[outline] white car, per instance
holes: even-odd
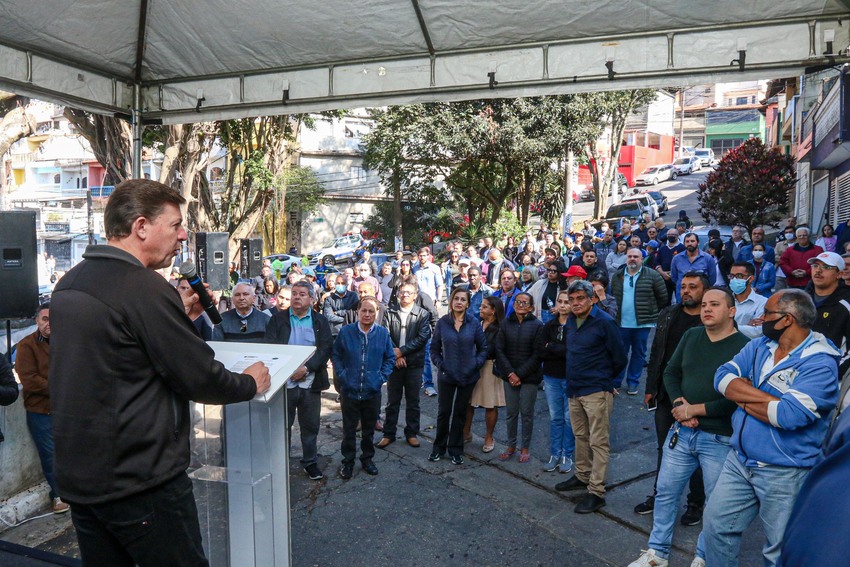
[[[360,234],[350,234],[336,238],[321,249],[310,253],[309,258],[310,265],[316,265],[333,266],[342,261],[345,261],[353,258],[357,249],[366,243],[362,238]]]
[[[667,164],[665,165],[658,165],[650,167],[644,170],[635,180],[636,185],[656,185],[660,182],[670,180],[675,180],[677,176],[676,170],[672,164]]]
[[[695,154],[700,160],[701,165],[704,167],[710,167],[715,160],[715,155],[712,149],[699,148],[701,149],[697,149]]]
[[[631,202],[640,202],[644,209],[650,212],[650,220],[654,220],[660,216],[658,203],[649,195],[644,193],[639,195],[626,198],[621,202],[624,204]]]
[[[690,157],[683,157],[675,160],[673,165],[678,175],[688,175],[694,172],[694,168],[693,159]]]

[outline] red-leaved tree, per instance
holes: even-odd
[[[776,148],[767,148],[759,138],[752,138],[734,150],[727,153],[719,163],[717,169],[709,174],[704,182],[699,185],[698,194],[699,212],[707,223],[726,225],[741,224],[749,230],[757,226],[776,226],[789,212],[788,198],[796,183],[796,168],[792,157],[783,154]]]

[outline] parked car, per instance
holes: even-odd
[[[646,193],[643,193],[638,195],[629,197],[623,200],[622,203],[639,202],[650,214],[650,219],[654,220],[660,216],[659,207],[653,197]]]
[[[644,213],[652,214],[651,210],[646,208],[640,200],[630,200],[628,201],[610,206],[605,216],[605,219],[610,219],[610,221],[618,221],[623,218],[629,218],[640,219]]]
[[[692,146],[686,146],[682,148],[681,157],[687,157],[694,156],[696,148]],[[674,153],[674,155],[680,156],[680,149],[676,146]]]
[[[687,156],[689,157],[685,157],[679,158],[674,161],[673,165],[678,175],[688,175],[696,171],[694,163],[698,164],[699,162],[698,158]]]
[[[279,259],[284,263],[281,273],[283,274],[287,273],[291,265],[294,264],[301,265],[301,257],[291,255],[287,254],[279,253],[268,255],[263,257],[263,261],[268,260],[274,263],[275,259]]]
[[[658,165],[647,168],[636,178],[636,185],[656,185],[660,182],[670,180],[675,180],[677,176],[676,170],[672,164],[668,164],[664,165]]]
[[[588,184],[578,192],[578,201],[590,201],[595,200],[595,195],[592,184]],[[618,173],[618,180],[617,184],[620,197],[625,196],[629,191],[629,187],[628,182],[624,174]],[[608,197],[612,197],[612,193],[609,189]]]
[[[661,190],[644,190],[641,194],[646,194],[650,196],[654,200],[658,207],[658,211],[659,215],[664,216],[669,209],[667,197],[663,194]]]
[[[701,166],[706,167],[710,167],[715,160],[715,155],[712,149],[705,148],[697,149],[695,154],[700,160]]]
[[[308,254],[310,266],[320,264],[328,266],[333,266],[342,261],[354,259],[356,249],[366,244],[360,233],[356,233],[341,236],[336,238],[319,250]]]

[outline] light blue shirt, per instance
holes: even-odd
[[[758,294],[750,287],[750,294],[743,302],[739,302],[737,297],[735,301],[736,313],[734,318],[738,326],[738,330],[750,339],[754,339],[763,335],[762,326],[752,326],[748,324],[753,319],[761,317],[764,311],[764,307],[768,299]]]
[[[292,345],[307,346],[315,346],[316,343],[312,320],[312,310],[308,310],[304,317],[298,317],[291,309],[289,310],[291,331],[288,344]],[[287,382],[287,388],[292,389],[297,387],[308,390],[311,386],[315,377],[314,373],[311,372],[306,375],[304,380],[296,382]]]
[[[419,291],[427,294],[435,303],[438,299],[438,291],[443,285],[442,276],[439,267],[430,262],[425,268],[419,264],[413,267],[413,271],[419,286]]]
[[[655,326],[653,323],[639,325],[636,318],[635,299],[635,289],[642,270],[639,270],[637,274],[633,276],[626,269],[624,272],[622,304],[620,314],[620,327],[625,328],[651,328]]]

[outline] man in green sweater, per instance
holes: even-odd
[[[664,372],[664,383],[674,406],[672,412],[676,422],[667,437],[658,478],[653,523],[647,550],[628,567],[667,567],[678,504],[691,475],[698,466],[702,467],[706,498],[710,496],[730,449],[730,437],[732,433],[731,416],[738,406],[721,396],[714,388],[714,375],[717,369],[737,354],[749,340],[734,327],[735,299],[727,289],[711,288],[703,296],[700,315],[703,326],[690,329],[684,334]],[[690,567],[706,567],[702,533],[698,539],[696,555]]]

